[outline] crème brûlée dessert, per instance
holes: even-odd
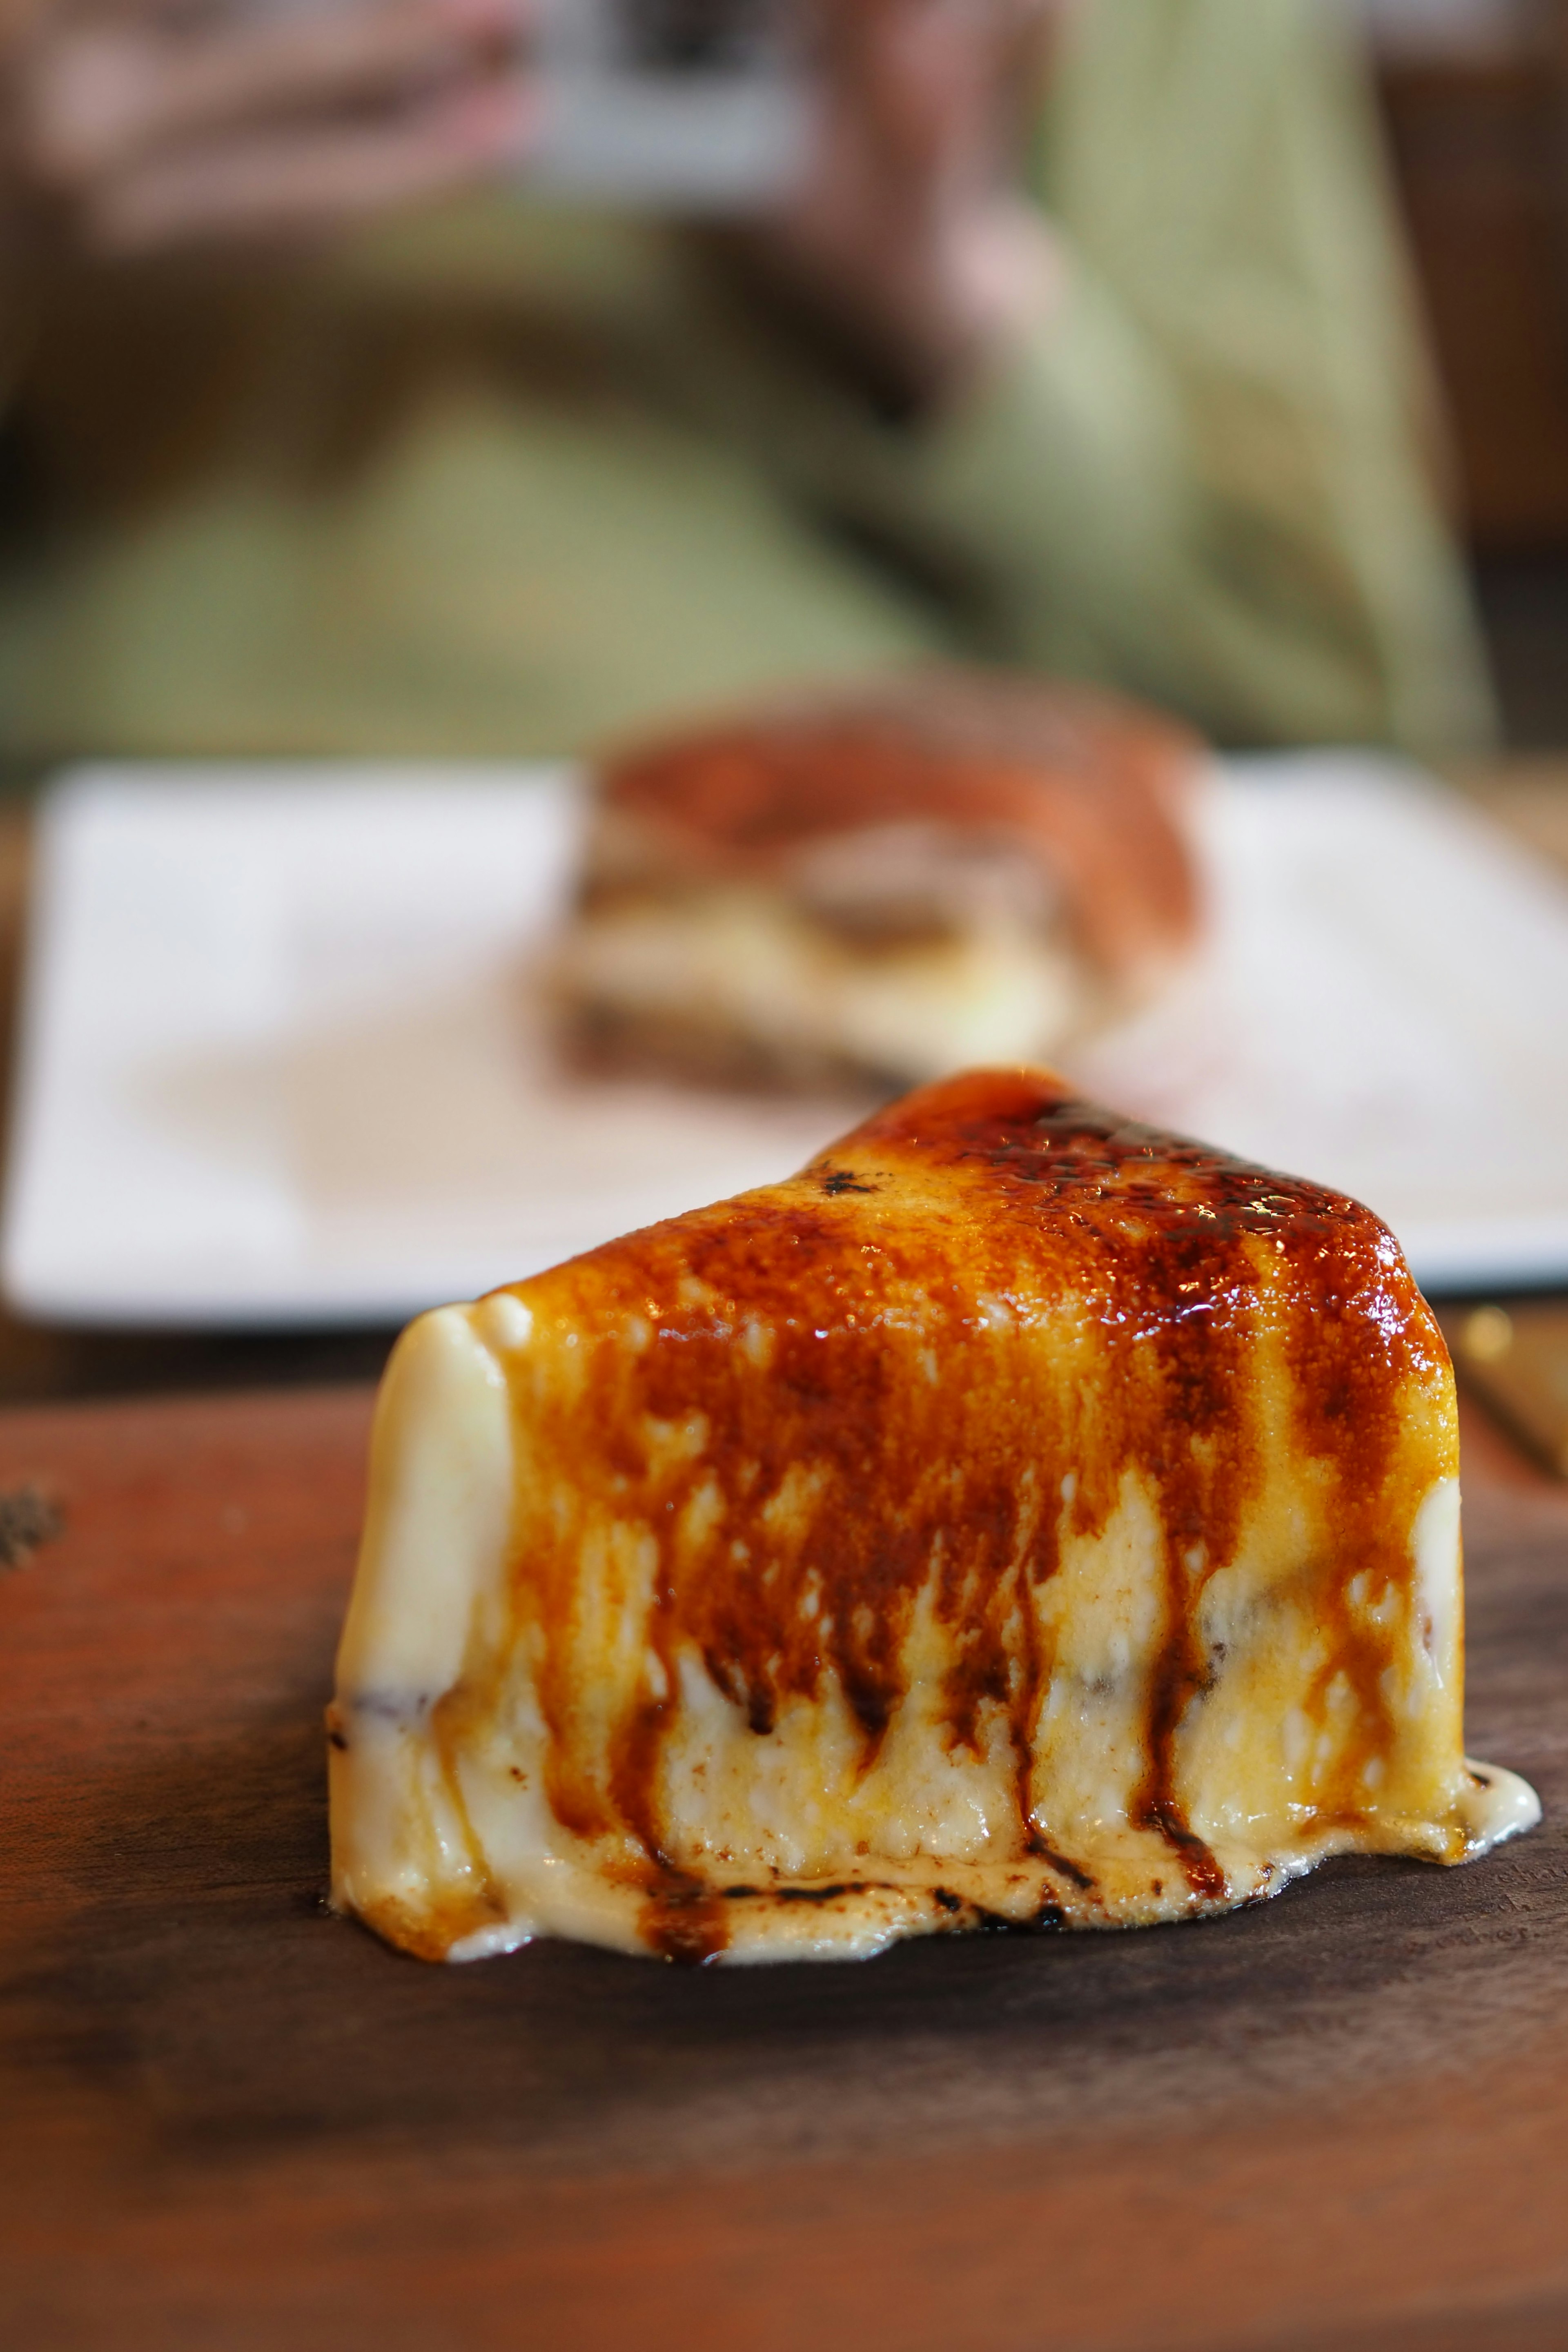
[[[552,989],[573,1055],[591,1066],[766,1087],[920,1083],[972,1062],[1037,1058],[1143,1003],[1183,969],[1201,934],[1201,891],[1188,834],[1208,755],[1188,730],[1158,713],[1079,686],[937,666],[752,710],[628,748],[600,761],[590,809],[578,905],[552,964]]]
[[[1352,1200],[1086,1106],[1048,1072],[1012,1068],[934,1084],[873,1117],[792,1180],[663,1223],[409,1328],[389,1367],[374,1425],[367,1522],[330,1717],[334,1900],[425,1958],[471,1958],[549,1934],[675,1958],[752,1960],[873,1953],[900,1936],[974,1926],[1126,1927],[1218,1912],[1272,1894],[1327,1856],[1353,1851],[1463,1863],[1539,1817],[1527,1784],[1462,1753],[1463,1632],[1455,1386],[1442,1339],[1387,1228]]]

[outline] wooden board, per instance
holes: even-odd
[[[47,1410],[0,1419],[0,1495],[32,1481],[60,1499],[66,1531],[0,1578],[0,2332],[6,2347],[636,2347],[638,2350],[1040,2352],[1040,2347],[1542,2347],[1568,2343],[1568,1507],[1543,1486],[1489,1486],[1470,1516],[1471,1745],[1535,1778],[1549,1808],[1543,1830],[1470,1871],[1363,1861],[1334,1865],[1266,1907],[1213,1925],[1108,1937],[984,1938],[909,1947],[868,1965],[692,1972],[559,1946],[457,1970],[402,1959],[321,1909],[326,1858],[321,1708],[354,1544],[368,1400],[360,1391]]]

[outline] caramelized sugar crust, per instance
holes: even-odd
[[[593,854],[586,902],[592,911],[637,892],[722,880],[791,883],[799,857],[817,844],[862,830],[924,824],[1004,843],[1028,857],[1062,899],[1088,954],[1112,975],[1168,962],[1192,946],[1199,927],[1198,887],[1182,828],[1182,807],[1202,753],[1197,739],[1172,721],[1085,688],[935,667],[871,688],[779,709],[629,751],[606,762],[601,780],[601,838]]]
[[[1157,1500],[1167,1591],[1164,1633],[1146,1692],[1132,1825],[1154,1833],[1200,1903],[1225,1897],[1226,1874],[1184,1808],[1174,1751],[1184,1716],[1218,1670],[1203,1629],[1205,1588],[1232,1560],[1266,1479],[1286,1454],[1305,1460],[1332,1552],[1310,1571],[1326,1641],[1309,1705],[1321,1726],[1336,1676],[1353,1688],[1353,1735],[1339,1692],[1333,1763],[1315,1799],[1319,1826],[1366,1818],[1369,1763],[1394,1747],[1388,1696],[1417,1610],[1410,1528],[1434,1478],[1458,1471],[1450,1373],[1442,1339],[1387,1229],[1355,1202],[1085,1105],[1047,1073],[981,1073],[925,1089],[871,1119],[793,1181],[634,1235],[515,1287],[531,1314],[534,1342],[510,1365],[520,1507],[510,1604],[548,1730],[548,1801],[559,1822],[585,1840],[634,1840],[647,1860],[645,1938],[680,1957],[705,1957],[726,1940],[724,1894],[671,1841],[662,1800],[666,1745],[680,1706],[681,1658],[692,1651],[758,1736],[836,1677],[871,1766],[905,1697],[911,1612],[931,1605],[946,1634],[941,1708],[948,1743],[976,1751],[1001,1713],[1016,1759],[1016,1850],[1087,1887],[1086,1868],[1058,1852],[1032,1757],[1054,1668],[1045,1614],[1026,1596],[1056,1575],[1063,1543],[1107,1526],[1134,1469]],[[658,1534],[644,1623],[660,1671],[625,1680],[613,1702],[585,1706],[583,1666],[603,1633],[584,1628],[584,1496]],[[1391,1591],[1399,1604],[1370,1614],[1352,1592]],[[1049,1323],[1052,1377],[1042,1378],[1039,1328]],[[464,1713],[493,1703],[469,1685]]]

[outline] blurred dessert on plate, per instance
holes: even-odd
[[[589,1065],[742,1085],[916,1084],[971,1063],[1040,1058],[1149,1000],[1194,949],[1201,926],[1200,893],[1187,825],[1207,759],[1200,740],[1168,719],[1097,690],[975,669],[932,667],[776,704],[608,756],[597,772],[578,902],[553,966],[553,983],[573,1055]]]

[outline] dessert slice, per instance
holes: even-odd
[[[604,763],[590,819],[580,903],[554,961],[553,981],[570,1043],[580,1059],[722,1081],[808,1086],[865,1077],[907,1086],[979,1060],[1033,1058],[1142,1000],[1183,961],[1198,935],[1198,893],[1185,821],[1205,756],[1195,738],[1165,719],[1087,689],[975,671],[932,668],[851,691],[800,699],[626,752]]]
[[[469,1958],[555,1934],[679,1958],[867,1954],[901,1935],[976,1925],[1125,1927],[1217,1911],[1270,1894],[1330,1853],[1360,1850],[1462,1862],[1539,1817],[1525,1783],[1462,1756],[1462,1625],[1455,1391],[1443,1341],[1387,1229],[1354,1202],[1087,1107],[1046,1072],[979,1072],[921,1090],[872,1118],[791,1181],[643,1231],[479,1302],[424,1316],[400,1341],[377,1410],[365,1535],[330,1714],[334,1897],[395,1942],[428,1958]]]

